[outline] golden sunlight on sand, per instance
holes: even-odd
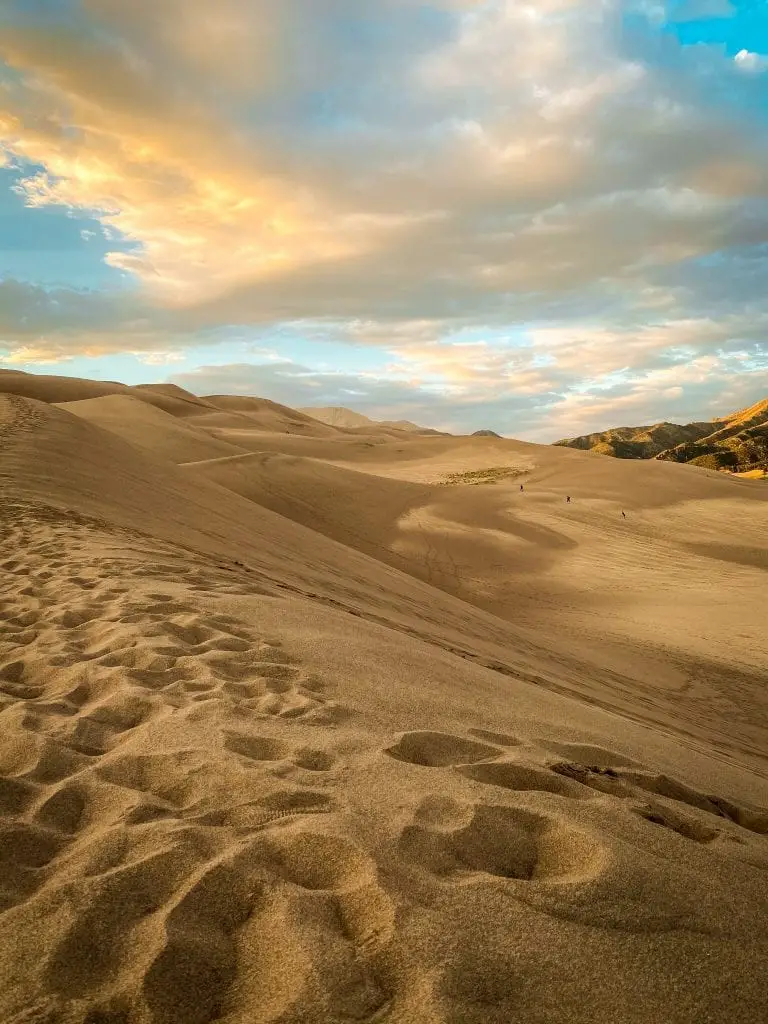
[[[494,438],[419,434],[389,426],[344,428],[257,398],[197,397],[172,386],[139,387],[4,372],[0,374],[0,859],[0,1021],[7,1024],[310,1024],[383,1021],[404,1024],[753,1024],[766,1019],[768,944],[768,630],[768,485],[667,462],[624,462],[595,454]]]

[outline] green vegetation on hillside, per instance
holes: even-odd
[[[525,470],[502,466],[498,466],[479,470],[450,473],[440,482],[444,485],[471,485],[494,484],[500,480],[509,479],[524,475]]]

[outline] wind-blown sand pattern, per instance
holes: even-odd
[[[768,490],[761,484],[665,463],[632,464],[497,439],[364,433],[317,424],[270,403],[196,398],[177,389],[94,390],[44,377],[36,401],[33,377],[0,374],[0,406],[0,1020],[9,1024],[320,1024],[326,1022],[694,1024],[763,1021],[768,1007],[768,773],[764,539],[768,534]],[[483,486],[443,481],[502,464],[524,474]]]

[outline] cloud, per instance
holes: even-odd
[[[729,0],[678,0],[677,4],[670,4],[668,11],[669,16],[678,22],[682,22],[718,18],[731,18],[737,14],[737,7]]]
[[[534,350],[549,354],[559,369],[581,379],[593,380],[621,371],[650,371],[670,363],[686,362],[695,357],[709,358],[712,354],[731,347],[740,352],[752,342],[768,365],[768,312],[760,316],[753,317],[735,314],[723,320],[711,320],[703,317],[644,324],[631,329],[613,330],[597,326],[534,329],[531,333]]]
[[[474,421],[486,426],[501,422],[508,425],[511,433],[523,434],[528,425],[540,420],[536,397],[523,395],[485,396],[455,394],[452,390],[404,376],[399,378],[391,374],[322,372],[304,365],[284,361],[276,363],[242,363],[198,367],[191,371],[172,374],[169,380],[199,395],[224,393],[263,396],[292,407],[323,406],[347,406],[378,419],[396,420],[406,418],[433,428],[459,431],[475,429]]]
[[[464,434],[488,427],[508,436],[548,443],[562,437],[604,429],[611,425],[653,423],[666,419],[681,422],[718,416],[753,403],[763,395],[768,353],[717,348],[715,330],[710,331],[711,352],[700,356],[689,342],[695,335],[695,324],[678,325],[673,349],[655,333],[645,350],[653,352],[651,358],[637,358],[632,366],[621,356],[632,339],[603,338],[588,356],[592,364],[585,368],[569,365],[579,350],[579,339],[566,333],[559,337],[535,338],[525,353],[510,357],[508,346],[483,343],[473,346],[483,354],[469,358],[475,371],[469,377],[456,346],[430,346],[399,354],[390,364],[369,372],[330,371],[284,359],[200,366],[170,375],[169,380],[199,395],[226,393],[263,396],[292,407],[348,406],[377,419],[408,419],[426,426]],[[556,348],[567,349],[567,359],[545,358]]]
[[[161,366],[185,361],[186,357],[185,353],[176,351],[140,351],[131,353],[141,362],[147,365],[156,366]]]
[[[73,358],[73,355],[68,353],[59,346],[32,345],[17,347],[10,351],[3,353],[0,347],[0,354],[2,361],[12,366],[17,365],[43,365],[61,363]]]
[[[145,301],[141,296],[129,291],[118,294],[62,287],[44,287],[9,278],[0,279],[0,361],[29,364],[63,361],[79,356],[94,357],[119,353],[146,354],[144,361],[149,362],[153,353],[170,353],[175,359],[183,358],[182,350],[191,344],[204,342],[205,334],[195,337],[175,326],[165,313]]]
[[[0,18],[0,151],[20,169],[19,189],[32,214],[54,204],[96,218],[116,245],[106,261],[125,275],[123,292],[83,292],[0,280],[0,343],[13,359],[23,349],[52,354],[131,352],[157,367],[201,340],[225,340],[235,327],[253,339],[285,323],[300,324],[306,340],[327,338],[381,352],[379,377],[347,381],[365,402],[433,410],[441,422],[477,422],[487,399],[524,425],[584,409],[591,396],[603,415],[611,411],[598,383],[631,390],[614,396],[616,413],[656,409],[641,376],[710,357],[710,391],[722,393],[728,375],[750,370],[720,357],[720,351],[763,357],[768,311],[768,95],[758,55],[745,51],[730,59],[720,46],[681,47],[671,35],[627,29],[629,10],[676,21],[728,18],[735,10],[726,0],[697,0],[665,5],[604,0],[371,1],[187,0],[69,0],[67,17],[55,18],[57,6],[8,0]],[[306,375],[287,369],[257,378],[280,394],[343,393],[343,375],[320,377],[309,358]],[[677,387],[704,400],[698,381],[650,377],[667,396]]]
[[[25,282],[8,278],[0,280],[0,338],[6,337],[25,344],[47,333],[69,333],[94,332],[111,325],[117,303],[112,298],[93,292],[61,288],[48,289]]]
[[[713,248],[730,211],[706,209],[707,189],[727,138],[731,162],[764,182],[766,171],[747,137],[685,105],[677,109],[643,64],[620,55],[608,5],[574,0],[450,5],[430,31],[405,4],[377,0],[366,17],[341,0],[321,11],[307,2],[281,6],[272,0],[123,5],[115,0],[87,0],[82,24],[65,29],[22,21],[3,31],[0,52],[21,77],[0,124],[12,151],[43,167],[21,183],[30,205],[57,203],[97,213],[106,225],[139,244],[140,252],[111,254],[109,262],[139,278],[147,290],[166,304],[257,322],[270,318],[325,315],[316,292],[332,285],[341,316],[358,305],[361,270],[368,276],[371,307],[394,303],[403,286],[431,274],[430,291],[458,276],[478,296],[572,289],[642,258],[674,260]],[[674,196],[694,184],[702,196],[700,209],[680,214]],[[630,222],[654,220],[656,231],[644,233]],[[399,28],[405,52],[385,41]],[[285,296],[281,305],[264,299],[275,291]],[[413,301],[423,309],[424,287]]]
[[[746,72],[753,73],[759,73],[768,70],[768,55],[761,54],[743,49],[734,56],[734,62],[738,68]]]
[[[691,366],[690,371],[651,377],[639,383],[620,383],[599,393],[569,394],[549,408],[546,430],[534,429],[531,440],[547,441],[604,430],[617,425],[649,425],[665,421],[683,423],[715,419],[753,404],[761,393],[761,382],[757,374],[736,376],[725,386],[722,381],[713,387],[710,373],[724,370],[709,360],[703,360]]]

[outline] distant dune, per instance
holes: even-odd
[[[316,1024],[359,1021],[399,1024],[620,1024],[755,1024],[765,1017],[764,965],[768,960],[768,633],[768,489],[762,481],[661,460],[602,459],[591,452],[501,438],[424,434],[375,423],[332,423],[257,397],[195,396],[171,385],[137,386],[0,372],[0,916],[0,1022],[11,1024]],[[755,418],[746,412],[719,429],[751,430]]]
[[[768,398],[750,407],[716,420],[682,425],[665,422],[650,426],[613,428],[607,431],[560,440],[556,444],[626,459],[658,458],[663,460],[687,463],[712,469],[727,469],[735,471],[748,471],[757,467],[768,469]]]
[[[373,428],[391,428],[412,433],[431,434],[438,434],[441,432],[423,427],[406,420],[388,421],[390,420],[377,421],[355,411],[342,407],[305,407],[299,411],[309,416],[336,427],[350,429]]]
[[[128,386],[115,382],[105,382],[49,375],[35,374],[4,369],[0,369],[0,393],[11,394],[32,398],[42,401],[56,403],[89,399],[114,394],[130,394],[131,390]]]
[[[226,412],[234,412],[247,417],[253,427],[269,431],[290,433],[302,436],[329,437],[337,432],[327,426],[321,426],[318,420],[304,413],[265,399],[252,397],[222,396],[207,396],[206,401]]]
[[[315,419],[336,427],[347,428],[369,427],[375,425],[375,421],[364,415],[343,407],[303,407],[299,411]]]
[[[216,439],[204,430],[196,426],[186,410],[178,417],[130,395],[117,394],[75,402],[57,403],[64,410],[101,427],[163,458],[178,463],[243,453],[237,447]]]

